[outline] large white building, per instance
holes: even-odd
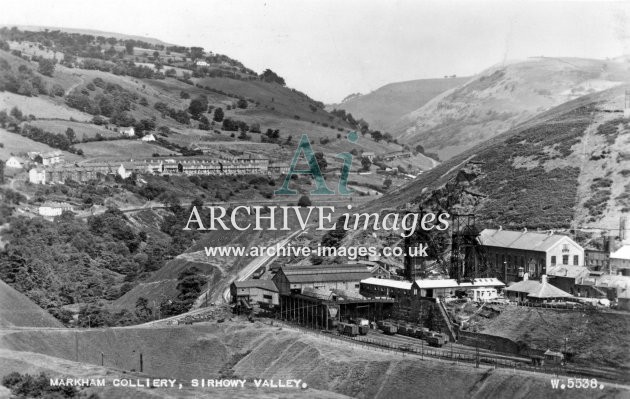
[[[479,239],[487,254],[487,260],[496,270],[500,271],[500,278],[507,283],[513,281],[518,281],[523,277],[524,273],[528,273],[530,278],[538,278],[546,274],[547,268],[560,265],[584,266],[584,249],[568,236],[553,233],[531,232],[525,229],[521,231],[512,231],[500,229],[486,229],[481,232]]]
[[[25,161],[20,158],[13,156],[12,156],[5,162],[5,166],[8,168],[21,169],[23,166],[24,162]]]
[[[621,274],[626,276],[630,276],[630,243],[627,242],[614,252],[610,254],[610,268],[617,274]]]

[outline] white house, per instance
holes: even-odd
[[[8,168],[13,168],[18,169],[23,167],[24,162],[21,158],[13,156],[12,156],[6,161],[5,166]]]
[[[152,141],[156,141],[156,139],[154,135],[153,134],[149,134],[144,136],[140,139],[143,141],[148,142]]]
[[[39,207],[38,211],[39,215],[43,216],[52,217],[61,215],[65,211],[73,211],[73,207],[66,203],[60,203],[48,202]]]
[[[29,170],[29,182],[33,184],[46,184],[46,173],[44,169],[34,168],[33,168]]]
[[[197,60],[195,63],[195,65],[201,67],[205,66],[209,66],[209,63],[207,61],[203,60]]]
[[[120,129],[119,132],[122,135],[129,137],[134,137],[135,135],[135,129],[132,127],[131,127],[124,129]]]
[[[52,151],[54,152],[49,152],[41,155],[42,163],[45,166],[55,164],[62,162],[63,159],[62,154],[60,151]]]
[[[488,262],[494,266],[495,270],[500,270],[503,282],[519,281],[526,272],[531,278],[538,278],[546,274],[548,268],[558,265],[565,265],[584,266],[584,249],[568,236],[559,234],[539,232],[530,232],[525,229],[521,231],[513,231],[499,229],[484,229],[479,236],[480,243],[485,247]]]

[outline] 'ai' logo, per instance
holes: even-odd
[[[328,187],[319,166],[307,135],[305,133],[301,138],[290,165],[290,169],[286,176],[282,187],[274,192],[275,195],[298,195],[297,191],[289,189],[289,185],[292,175],[312,175],[315,180],[316,188],[309,193],[313,195],[333,195],[336,193]],[[352,163],[353,155],[350,153],[340,153],[335,156],[343,160],[343,164],[341,174],[338,185],[338,193],[342,195],[348,195],[353,192],[347,187],[349,174]],[[299,157],[303,153],[309,167],[308,169],[296,169]],[[355,143],[359,140],[356,132],[352,131],[347,136],[348,141]]]

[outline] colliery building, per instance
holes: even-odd
[[[287,266],[280,268],[274,276],[273,280],[278,288],[279,292],[283,295],[288,295],[292,293],[301,293],[306,288],[322,290],[339,290],[359,292],[360,285],[360,281],[373,276],[373,273],[378,273],[378,267],[371,267],[361,264],[346,264],[344,265],[331,265],[325,266],[321,265],[313,266]]]
[[[547,268],[559,265],[565,265],[584,266],[584,249],[568,236],[550,233],[530,232],[526,230],[520,231],[511,231],[500,229],[486,229],[481,232],[479,239],[487,257],[487,261],[497,272],[496,276],[501,278],[506,283],[517,281],[522,279],[527,272],[530,278],[539,278],[546,274]]]
[[[249,306],[252,306],[256,304],[262,304],[270,306],[279,306],[279,292],[274,282],[270,280],[266,280],[252,279],[254,280],[237,281],[233,282],[230,287],[230,291],[233,301],[237,303]]]
[[[416,297],[430,299],[435,299],[453,297],[457,295],[466,296],[476,301],[487,301],[497,298],[499,290],[506,285],[496,278],[478,278],[471,281],[466,281],[458,282],[454,279],[418,279],[413,281],[369,278],[360,282],[360,290],[361,294],[367,297],[387,297],[398,298],[405,297],[409,298]]]

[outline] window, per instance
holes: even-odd
[[[272,300],[272,296],[270,295],[265,295],[267,294],[263,295],[263,298],[266,300]]]
[[[569,248],[568,244],[563,244],[562,248],[562,252],[569,252]]]
[[[551,256],[551,265],[554,266],[556,265],[556,256]]]
[[[562,258],[562,264],[564,265],[568,265],[569,263],[569,255],[563,255]]]
[[[574,255],[573,258],[573,265],[576,265],[577,266],[579,261],[579,257],[578,255]]]

